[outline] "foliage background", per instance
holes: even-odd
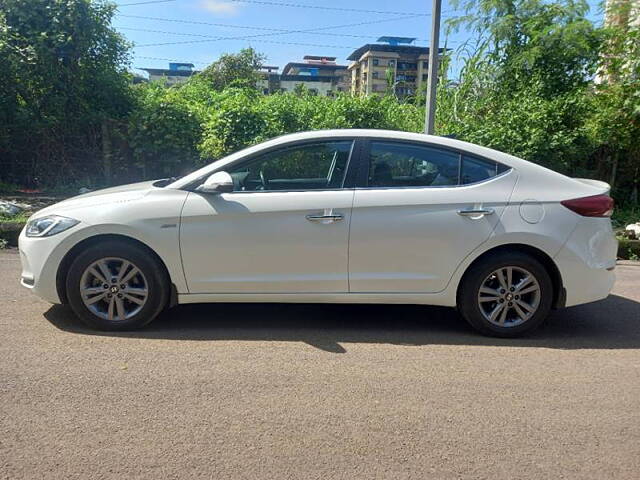
[[[95,187],[144,179],[178,175],[244,147],[284,133],[327,128],[381,128],[420,132],[424,126],[424,96],[399,101],[391,89],[386,95],[364,97],[338,93],[334,98],[314,96],[301,87],[292,93],[263,96],[255,88],[255,71],[264,57],[250,49],[222,57],[183,86],[168,88],[159,84],[133,84],[127,71],[130,45],[111,27],[114,5],[101,0],[0,0],[0,66],[7,79],[0,84],[0,181],[36,188]],[[618,202],[637,205],[640,176],[640,40],[637,29],[616,25],[598,28],[586,19],[587,3],[573,0],[482,0],[457,3],[466,13],[449,24],[449,29],[464,25],[476,32],[475,40],[446,56],[441,72],[435,132],[498,149],[571,175],[598,178],[611,183]],[[465,64],[459,79],[448,79],[447,64],[453,55],[461,55]]]

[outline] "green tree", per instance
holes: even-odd
[[[101,123],[106,119],[116,119],[124,117],[130,108],[128,81],[125,69],[128,61],[128,44],[110,25],[116,5],[104,1],[76,0],[0,0],[0,65],[4,78],[0,85],[0,132],[0,156],[8,160],[9,168],[2,168],[1,177],[15,180],[51,183],[64,175],[87,174],[94,167],[87,164],[87,152],[99,155],[101,148]],[[81,147],[86,148],[82,155],[76,153]]]
[[[226,88],[256,88],[256,84],[261,78],[259,71],[264,61],[265,56],[256,52],[253,48],[246,48],[235,54],[224,54],[216,61],[203,70],[196,78],[207,83],[215,90],[221,91]]]
[[[457,87],[439,89],[436,128],[442,133],[453,133],[461,138],[505,151],[573,175],[584,175],[589,168],[588,156],[592,147],[585,121],[589,114],[590,103],[588,97],[602,39],[602,32],[584,17],[588,7],[583,1],[561,0],[550,2],[539,0],[482,0],[478,2],[457,2],[467,9],[467,14],[453,21],[453,29],[464,24],[478,35],[479,41],[465,63]]]
[[[386,90],[386,94],[392,96],[396,96],[396,89],[395,72],[393,68],[387,68],[385,71]]]
[[[156,83],[138,85],[134,86],[135,100],[134,107],[128,120],[127,135],[128,143],[132,150],[135,166],[141,169],[143,178],[153,178],[168,177],[184,173],[199,165],[199,155],[197,148],[201,135],[202,110],[185,98],[178,89],[168,88]]]
[[[592,97],[592,114],[588,120],[587,125],[597,147],[596,154],[597,170],[612,186],[614,190],[623,201],[637,204],[640,184],[640,27],[632,17],[636,12],[631,9],[631,2],[611,2],[608,6],[610,15],[616,20],[608,22],[604,29],[605,39],[601,52],[595,91]]]
[[[554,1],[534,0],[455,0],[454,4],[465,9],[467,13],[449,23],[451,29],[464,25],[481,39],[479,49],[484,57],[484,67],[491,80],[501,87],[518,90],[529,84],[532,79],[540,82],[546,95],[552,96],[571,90],[588,82],[595,71],[602,34],[586,17],[589,7],[585,0],[558,0]]]

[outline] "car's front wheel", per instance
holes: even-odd
[[[549,275],[544,266],[532,256],[518,252],[504,252],[488,256],[471,267],[462,280],[458,294],[458,309],[466,320],[480,332],[488,335],[504,337],[516,337],[529,332],[541,325],[549,314],[553,300],[553,284]]]
[[[110,240],[90,246],[79,254],[70,267],[66,282],[66,291],[70,306],[82,321],[90,327],[102,330],[126,330],[138,328],[148,323],[155,318],[166,305],[169,292],[167,275],[152,255],[142,247],[128,242]]]

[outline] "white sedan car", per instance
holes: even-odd
[[[79,318],[93,328],[108,330],[133,329],[147,324],[165,308],[178,304],[213,302],[304,302],[425,304],[455,307],[473,327],[485,334],[510,337],[529,332],[544,321],[551,309],[604,299],[613,287],[617,244],[609,221],[613,206],[607,183],[568,177],[504,153],[449,138],[382,130],[329,130],[294,134],[280,137],[230,155],[178,180],[147,182],[101,190],[63,201],[34,214],[21,234],[22,284],[51,303],[68,303]]]

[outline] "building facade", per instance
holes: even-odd
[[[278,73],[279,67],[277,66],[262,66],[259,71],[260,77],[257,83],[257,87],[264,95],[268,95],[280,91],[280,74]]]
[[[303,58],[304,62],[289,62],[279,74],[277,66],[263,66],[260,71],[261,78],[258,82],[258,88],[262,93],[267,95],[279,92],[292,92],[300,86],[304,86],[313,94],[324,96],[331,96],[338,92],[348,92],[350,88],[349,72],[346,65],[337,65],[334,57],[307,56]]]
[[[381,37],[378,44],[367,44],[354,51],[347,59],[353,61],[348,68],[351,74],[351,93],[356,94],[369,95],[391,92],[400,97],[415,95],[427,83],[430,48],[410,45],[416,39],[400,37]]]
[[[354,51],[348,58],[352,62],[349,66],[336,64],[336,57],[305,55],[302,62],[293,62],[287,63],[280,74],[278,66],[264,66],[259,70],[260,78],[257,83],[257,88],[265,95],[281,92],[292,92],[303,85],[310,93],[322,96],[333,96],[341,91],[362,95],[393,93],[399,97],[416,95],[427,83],[430,48],[411,45],[415,38],[395,37],[380,37],[377,44],[366,44]],[[141,68],[149,74],[149,81],[162,81],[169,86],[185,82],[197,72],[192,63],[170,63],[168,69]]]
[[[140,69],[147,72],[149,76],[149,81],[161,81],[170,86],[186,82],[190,77],[198,72],[194,69],[194,65],[191,63],[173,63],[169,63],[169,69],[142,68]]]
[[[293,91],[297,87],[301,85],[305,86],[311,93],[324,96],[331,96],[338,92],[348,92],[350,88],[349,73],[346,65],[338,65],[336,62],[336,57],[327,57],[307,55],[303,58],[303,62],[289,62],[283,69],[280,79],[280,91],[287,92]]]

